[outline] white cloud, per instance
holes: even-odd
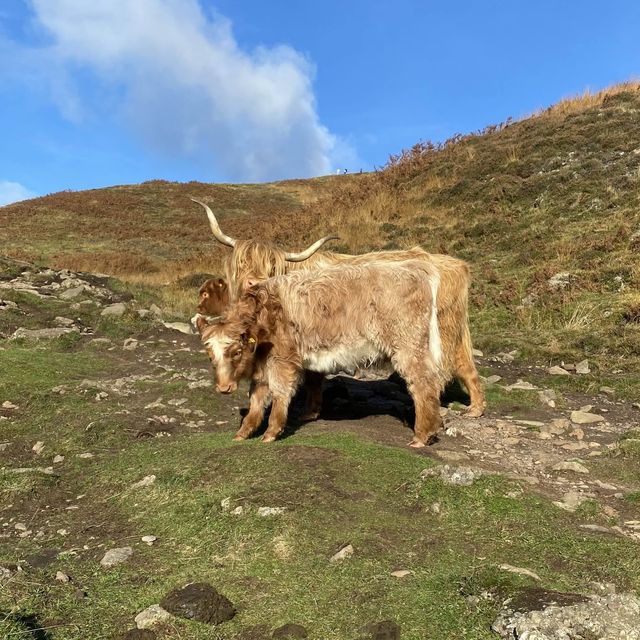
[[[101,104],[101,116],[124,121],[149,149],[162,154],[201,160],[203,164],[234,180],[260,180],[317,175],[331,172],[335,163],[355,154],[348,143],[335,137],[319,120],[312,84],[314,68],[310,62],[288,45],[242,51],[234,37],[230,21],[219,15],[207,17],[196,0],[30,0],[38,26],[51,38],[51,43],[38,54],[45,57],[52,98],[66,117],[76,122]],[[91,99],[83,79],[87,71],[100,82]]]
[[[22,185],[20,183],[0,180],[0,206],[27,199],[36,197],[36,194],[32,192]]]

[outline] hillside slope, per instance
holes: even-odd
[[[638,392],[640,355],[640,85],[629,83],[596,94],[566,101],[521,121],[511,122],[435,146],[423,143],[391,160],[383,172],[260,185],[213,185],[153,182],[135,186],[59,194],[0,208],[0,240],[5,254],[64,267],[112,273],[149,284],[177,282],[174,287],[161,289],[165,302],[185,314],[193,302],[193,287],[182,288],[178,278],[192,273],[217,271],[226,250],[213,244],[202,211],[188,196],[207,198],[230,235],[266,239],[295,249],[315,236],[336,230],[343,240],[335,247],[355,252],[420,244],[429,250],[452,253],[468,260],[473,267],[472,320],[475,344],[490,351],[517,349],[521,356],[549,362],[589,358],[599,372]]]

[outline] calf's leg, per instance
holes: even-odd
[[[243,420],[240,428],[236,434],[233,440],[243,440],[249,438],[257,430],[263,419],[266,407],[270,397],[269,389],[267,384],[262,382],[256,384],[254,388],[251,390],[249,411]]]
[[[272,442],[281,434],[286,425],[289,405],[294,394],[302,372],[294,364],[280,361],[271,368],[268,375],[269,385],[273,398],[271,412],[267,430],[262,439],[263,442]]]

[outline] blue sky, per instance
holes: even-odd
[[[318,175],[344,167],[352,172],[384,165],[389,155],[426,139],[438,141],[513,117],[519,117],[571,95],[640,76],[640,1],[475,1],[364,0],[311,2],[270,0],[2,0],[0,14],[0,204],[36,194],[139,182],[151,179],[245,182]]]

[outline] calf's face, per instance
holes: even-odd
[[[229,304],[229,294],[228,287],[224,279],[220,278],[214,278],[204,282],[199,291],[199,301],[197,309],[198,313],[210,316],[218,316],[223,314],[226,310]]]
[[[222,393],[232,393],[237,389],[239,380],[251,376],[256,345],[256,339],[245,330],[233,326],[228,323],[224,322],[210,326],[204,330],[201,337],[208,355],[215,369],[215,378],[217,390]]]

